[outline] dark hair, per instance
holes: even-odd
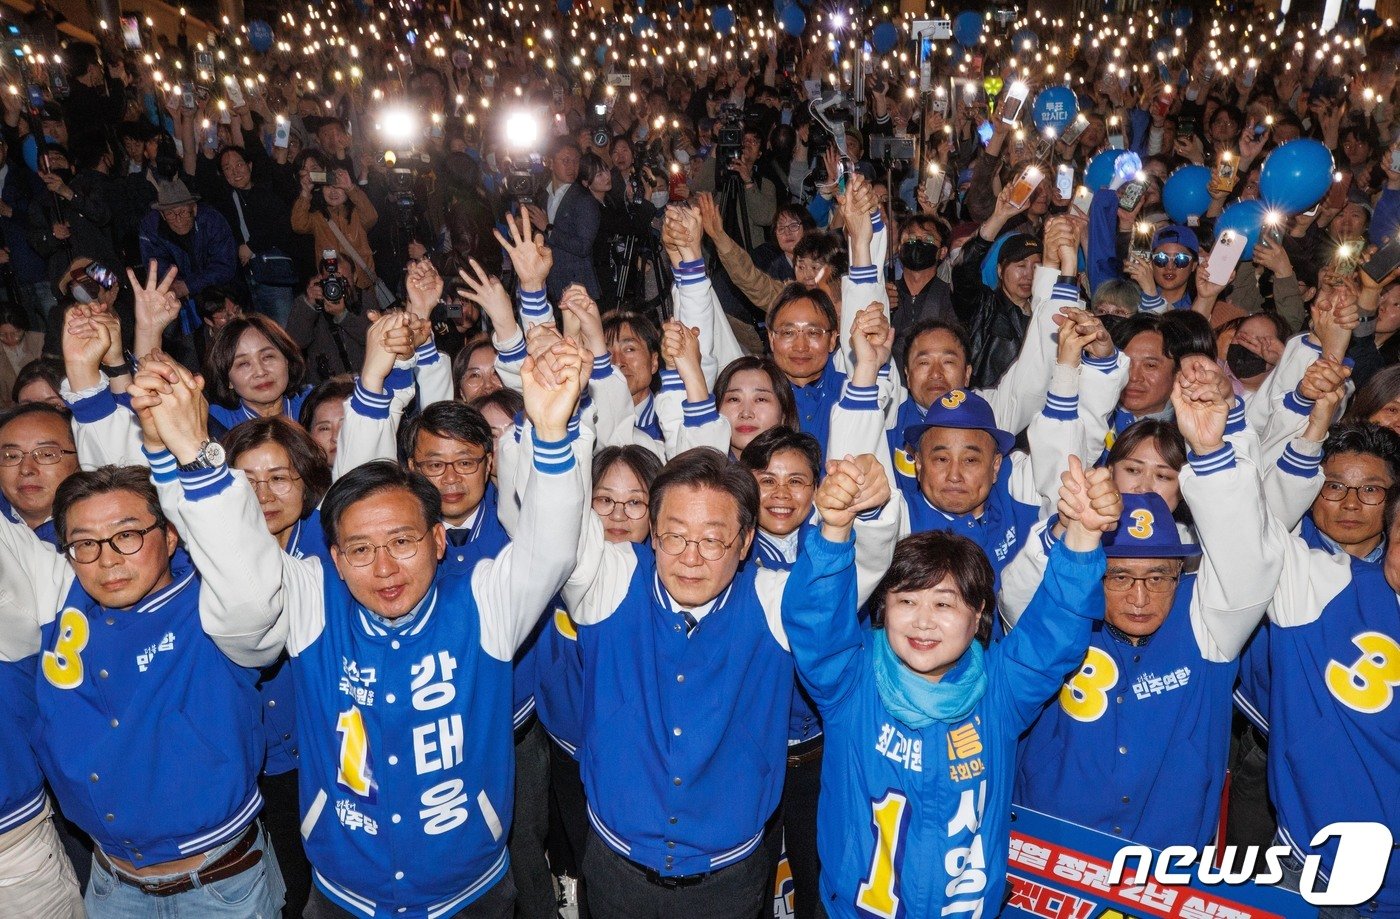
[[[302,427],[309,433],[312,429],[316,412],[325,403],[329,401],[342,402],[351,396],[354,390],[354,378],[349,374],[342,374],[327,379],[313,388],[302,403],[298,419]]]
[[[512,389],[503,387],[488,394],[471,400],[468,404],[483,414],[486,407],[494,406],[514,419],[521,415],[524,410],[524,399],[520,393]]]
[[[638,312],[626,311],[611,311],[601,319],[606,343],[611,347],[622,334],[624,325],[630,329],[634,336],[641,340],[649,353],[659,360],[661,348],[661,334],[657,325],[650,317]],[[650,388],[654,392],[660,389],[660,374],[653,374]]]
[[[226,301],[230,300],[242,307],[238,296],[231,287],[218,284],[211,284],[202,289],[196,297],[196,307],[201,317],[207,319],[222,310]]]
[[[321,519],[324,539],[327,546],[337,545],[340,519],[354,503],[394,489],[406,491],[418,500],[429,531],[442,522],[441,497],[437,489],[426,476],[403,468],[389,460],[376,460],[357,466],[339,478],[327,492],[322,503]]]
[[[1206,316],[1190,310],[1172,310],[1162,316],[1160,329],[1164,339],[1165,351],[1179,368],[1182,358],[1194,354],[1199,354],[1215,360],[1217,356],[1216,337]]]
[[[730,387],[734,376],[741,372],[752,371],[760,372],[768,376],[782,413],[781,424],[791,428],[797,428],[799,418],[792,389],[791,383],[772,359],[764,356],[744,355],[728,363],[717,377],[714,389],[714,395],[718,404],[722,405],[725,394]]]
[[[30,325],[26,311],[17,304],[5,304],[0,306],[0,325],[9,324],[23,332],[31,331]]]
[[[581,156],[577,182],[586,187],[590,185],[593,179],[600,173],[609,171],[608,165],[596,154],[590,151]]]
[[[81,470],[69,476],[57,487],[52,510],[56,532],[60,540],[66,541],[67,516],[75,503],[88,498],[120,491],[130,492],[143,499],[158,525],[165,526],[167,520],[161,509],[158,494],[147,467],[132,465],[125,466],[105,465],[92,470]]]
[[[968,333],[961,325],[934,318],[926,318],[918,321],[904,333],[903,351],[899,358],[901,371],[906,381],[908,380],[908,361],[916,341],[925,334],[937,331],[943,331],[954,337],[963,352],[964,361],[970,363],[973,347]]]
[[[71,424],[72,416],[70,411],[65,407],[61,408],[46,402],[32,402],[14,405],[0,413],[0,430],[19,419],[31,415],[48,415],[60,421],[66,426]],[[70,438],[73,436],[70,428],[69,432]]]
[[[234,466],[239,456],[257,447],[270,443],[281,446],[288,455],[294,472],[303,482],[303,505],[299,517],[304,520],[315,509],[331,484],[331,472],[324,452],[311,438],[307,430],[295,422],[280,416],[253,419],[237,425],[224,436],[222,443],[227,455],[228,465]]]
[[[490,348],[494,351],[494,344],[490,336],[484,333],[480,333],[467,339],[452,358],[452,374],[454,393],[460,398],[461,394],[460,387],[461,377],[465,374],[473,355],[483,348]]]
[[[774,226],[776,226],[778,219],[786,216],[794,219],[801,223],[804,236],[816,228],[815,222],[807,208],[799,204],[793,203],[786,203],[777,208],[774,219]]]
[[[622,446],[608,446],[600,450],[594,455],[592,463],[592,486],[596,488],[604,475],[615,465],[620,464],[625,465],[637,478],[649,492],[653,483],[662,470],[661,460],[650,450],[634,443]]]
[[[234,144],[228,144],[219,148],[215,157],[215,162],[221,170],[225,155],[235,154],[247,164],[251,165],[251,160],[243,146]]]
[[[574,138],[567,135],[562,135],[556,138],[554,142],[550,144],[548,151],[548,156],[552,158],[567,149],[571,149],[582,157],[582,149]]]
[[[1178,427],[1173,421],[1145,418],[1130,425],[1115,439],[1106,459],[1106,465],[1111,466],[1126,459],[1144,442],[1151,441],[1166,463],[1179,471],[1186,465],[1186,445]]]
[[[1324,462],[1335,456],[1345,454],[1359,454],[1373,456],[1383,461],[1394,485],[1400,485],[1400,436],[1387,427],[1367,422],[1345,422],[1336,425],[1330,430],[1322,448]]]
[[[758,434],[743,450],[738,461],[751,472],[758,472],[767,468],[776,454],[786,450],[799,452],[808,463],[813,474],[814,482],[821,477],[823,468],[821,445],[812,434],[799,432],[781,425]]]
[[[802,239],[794,249],[793,256],[794,262],[803,258],[808,258],[822,263],[831,269],[830,274],[836,278],[843,277],[847,273],[849,263],[844,241],[831,232],[813,230],[805,232]]]
[[[17,372],[10,396],[13,402],[19,402],[19,393],[26,387],[36,381],[47,382],[56,393],[61,392],[64,373],[62,362],[58,359],[49,357],[39,357],[27,363]]]
[[[913,230],[917,228],[931,229],[936,232],[940,241],[940,246],[946,247],[953,235],[952,230],[946,221],[936,215],[930,214],[915,214],[903,219],[899,224],[901,240]]]
[[[1377,372],[1358,390],[1342,420],[1346,422],[1367,422],[1387,404],[1400,398],[1400,365],[1393,365]]]
[[[758,516],[759,494],[756,480],[746,468],[731,462],[725,455],[710,447],[696,447],[681,453],[668,462],[651,483],[650,526],[655,532],[659,511],[666,492],[673,488],[710,489],[722,492],[732,497],[738,505],[739,533],[741,537],[755,528]]]
[[[1224,323],[1216,330],[1219,335],[1228,332],[1237,333],[1242,326],[1250,320],[1258,318],[1266,319],[1271,325],[1276,336],[1281,342],[1286,343],[1293,333],[1286,321],[1273,311],[1266,310],[1259,312],[1237,317]]]
[[[488,456],[493,452],[494,440],[490,426],[479,410],[465,403],[457,401],[439,401],[430,405],[417,415],[403,423],[399,428],[397,443],[400,458],[406,461],[414,454],[420,432],[425,432],[441,437],[481,447]]]
[[[875,627],[883,629],[886,599],[889,593],[925,590],[936,586],[946,578],[951,578],[966,602],[980,612],[976,638],[985,648],[990,639],[993,612],[995,608],[994,575],[984,552],[968,538],[940,531],[928,531],[906,537],[898,543],[889,566],[872,593],[871,621]]]
[[[770,331],[783,309],[795,302],[806,299],[811,301],[822,314],[830,326],[830,332],[839,333],[840,329],[838,313],[830,297],[818,287],[809,287],[794,281],[785,285],[778,298],[769,309],[766,316],[766,323]],[[794,257],[801,248],[800,243]],[[803,243],[810,237],[804,237]]]
[[[228,377],[234,362],[239,340],[246,331],[256,330],[266,337],[270,344],[284,356],[288,365],[288,381],[286,393],[293,393],[301,386],[306,370],[305,360],[299,348],[282,327],[272,319],[258,313],[250,313],[234,319],[219,329],[210,345],[205,364],[206,389],[210,400],[228,408],[237,407],[240,398],[230,385]]]

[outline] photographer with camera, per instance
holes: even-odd
[[[357,372],[363,363],[370,322],[359,310],[350,308],[346,279],[338,273],[337,260],[323,260],[317,274],[310,279],[303,294],[293,302],[287,326],[288,333],[305,355],[307,366],[307,382],[316,385],[337,375]]]
[[[363,296],[374,300],[373,289],[377,280],[374,257],[367,234],[378,220],[378,212],[364,192],[355,184],[345,169],[328,170],[322,154],[307,152],[300,155],[297,170],[301,191],[291,210],[291,228],[296,233],[311,236],[317,251],[335,250],[341,259],[340,270],[350,282],[348,294],[352,302],[358,304]]]
[[[763,153],[763,138],[758,128],[743,126],[737,112],[727,107],[723,113],[714,154],[702,163],[695,184],[695,189],[702,192],[714,192],[731,233],[750,252],[767,241],[767,233],[775,218],[777,207],[777,193],[773,181],[756,170]]]

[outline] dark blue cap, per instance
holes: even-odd
[[[905,444],[911,452],[917,452],[919,441],[925,432],[935,427],[981,430],[992,436],[1001,454],[1005,455],[1011,451],[1015,442],[1015,436],[998,428],[992,408],[986,400],[970,390],[953,389],[930,405],[922,422],[906,427],[904,434]]]
[[[1143,494],[1122,494],[1123,512],[1116,529],[1103,537],[1103,549],[1109,558],[1184,558],[1200,556],[1201,552],[1199,545],[1181,542],[1177,525],[1164,499],[1153,491]]]

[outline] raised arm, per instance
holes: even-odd
[[[522,376],[527,415],[532,425],[533,467],[524,489],[518,524],[511,543],[494,559],[478,565],[472,576],[472,586],[482,620],[482,648],[499,660],[510,661],[573,568],[580,539],[586,489],[570,443],[569,420],[573,416],[592,362],[592,355],[567,338],[556,343],[538,357],[527,358]]]
[[[397,425],[390,410],[394,392],[389,385],[396,361],[413,357],[412,334],[409,315],[401,312],[383,314],[371,327],[367,335],[365,359],[352,396],[347,400],[345,415],[339,434],[333,478],[337,479],[350,470],[367,462],[384,459],[397,462],[396,432]]]
[[[655,397],[656,414],[662,430],[667,459],[694,447],[705,446],[726,454],[730,449],[731,428],[727,419],[717,413],[714,397],[706,384],[702,363],[699,329],[686,327],[676,319],[663,324],[662,356],[665,368],[662,373],[662,389]]]

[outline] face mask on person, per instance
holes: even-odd
[[[933,243],[925,239],[912,239],[902,243],[899,254],[900,260],[905,269],[917,271],[926,270],[936,265],[938,255],[938,247]]]
[[[1240,344],[1231,344],[1227,350],[1226,361],[1231,372],[1239,379],[1244,379],[1256,376],[1268,372],[1271,368],[1266,360]]]
[[[653,206],[659,209],[666,206],[669,201],[669,189],[663,189],[652,193],[650,199]]]

